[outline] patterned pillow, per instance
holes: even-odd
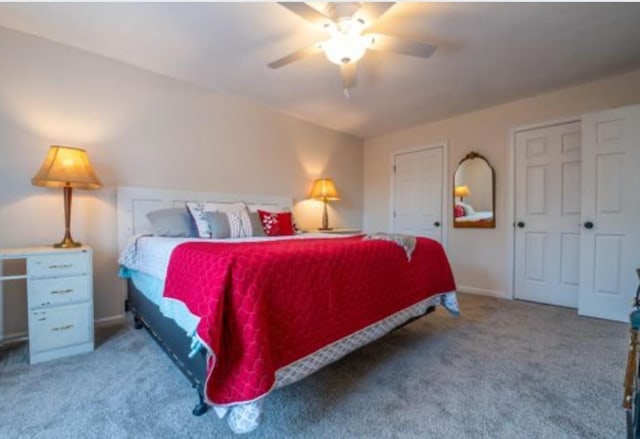
[[[295,233],[293,218],[291,212],[270,212],[261,210],[257,210],[264,230],[267,236],[273,236],[294,235]]]
[[[231,238],[239,238],[250,237],[253,235],[252,230],[252,226],[249,214],[249,212],[246,208],[236,211],[232,211],[224,212],[227,216],[230,226]]]
[[[210,238],[213,236],[206,214],[208,212],[222,212],[227,214],[229,222],[231,235],[232,238],[243,237],[248,237],[252,235],[251,224],[247,208],[244,203],[206,203],[188,202],[186,206],[194,220],[199,238]]]
[[[463,206],[459,204],[456,204],[454,208],[454,217],[456,218],[465,216],[465,211]]]

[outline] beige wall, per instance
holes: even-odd
[[[330,213],[333,226],[360,227],[362,218],[363,146],[359,139],[292,118],[240,98],[226,96],[41,39],[0,28],[0,201],[0,247],[43,245],[59,240],[63,233],[62,191],[31,186],[30,181],[44,158],[49,145],[58,144],[85,147],[104,186],[100,191],[74,191],[72,226],[74,238],[93,247],[95,252],[95,317],[101,319],[122,314],[124,287],[117,277],[116,186],[124,185],[240,193],[289,195],[298,201],[303,199],[313,179],[319,175],[333,176],[343,197]],[[26,328],[26,307],[22,287],[7,288],[4,295],[4,334],[22,333]],[[308,201],[297,204],[295,212],[302,227],[319,227],[321,217],[321,203]]]
[[[507,209],[510,133],[513,128],[574,116],[587,112],[640,102],[640,70],[630,73],[454,117],[437,122],[422,124],[365,140],[365,175],[364,228],[368,231],[389,230],[391,151],[447,141],[449,146],[449,169],[448,192],[452,193],[452,180],[457,163],[469,152],[473,150],[485,155],[495,169],[497,177],[497,229],[453,229],[449,216],[448,250],[459,289],[482,293],[511,296],[511,290],[507,268],[509,223]],[[446,201],[451,207],[451,200]]]

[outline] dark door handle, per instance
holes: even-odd
[[[437,227],[441,226],[440,225],[440,223],[441,222],[438,221],[434,222],[434,226]]]
[[[517,224],[518,229],[519,228],[523,228],[525,227],[525,223],[521,221],[520,220]]]
[[[593,228],[594,226],[593,222],[589,221],[588,221],[584,223],[584,227],[589,230]]]

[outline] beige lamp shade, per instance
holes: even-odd
[[[81,243],[72,240],[70,228],[72,195],[73,188],[84,189],[99,189],[102,185],[93,170],[85,150],[78,148],[54,145],[50,147],[47,155],[41,167],[31,181],[33,185],[55,188],[62,188],[64,196],[65,230],[64,238],[53,246],[57,248],[69,248],[80,247]]]
[[[308,198],[324,200],[339,200],[340,197],[332,179],[328,178],[321,178],[314,181],[312,188],[309,194]]]
[[[41,167],[31,181],[33,185],[37,186],[54,187],[68,187],[82,189],[98,189],[103,185],[95,174],[91,165],[86,151],[80,148],[61,146],[51,146],[45,159]]]
[[[459,186],[455,187],[455,196],[458,197],[465,197],[469,195],[470,193],[468,186],[464,185]]]

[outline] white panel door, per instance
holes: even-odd
[[[427,237],[442,242],[442,236],[443,170],[443,147],[439,147],[394,155],[394,194],[393,219],[392,230],[395,232]]]
[[[581,126],[579,121],[565,124],[524,131],[516,134],[516,179],[515,288],[515,298],[575,308],[578,304],[581,194]]]
[[[640,104],[586,115],[583,119],[583,169],[582,192],[581,274],[580,280],[579,313],[583,315],[626,321],[631,308],[631,300],[637,287],[636,270],[640,265]]]

